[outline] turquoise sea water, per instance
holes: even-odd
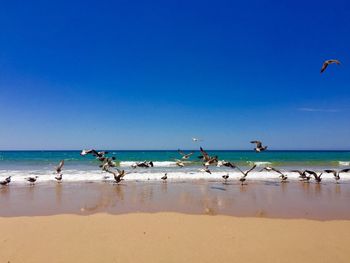
[[[261,153],[256,153],[252,151],[207,151],[212,156],[217,155],[222,160],[230,161],[242,165],[248,165],[253,163],[268,162],[275,166],[313,166],[317,167],[334,166],[346,166],[350,164],[350,151],[268,151]],[[63,159],[65,160],[67,165],[75,166],[96,167],[97,161],[91,156],[81,156],[79,151],[0,151],[0,169],[9,169],[12,167],[26,167],[37,166],[37,167],[50,165],[58,162]],[[109,155],[116,157],[119,162],[131,162],[149,160],[160,162],[159,167],[163,161],[165,167],[169,162],[173,162],[176,158],[180,159],[181,157],[176,150],[164,151],[123,151],[111,150]],[[200,165],[198,157],[200,152],[196,150],[189,160],[192,163],[188,165]]]

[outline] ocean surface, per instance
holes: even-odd
[[[81,156],[79,151],[0,151],[0,180],[9,175],[13,176],[13,182],[25,182],[24,178],[28,176],[39,176],[38,181],[54,181],[54,170],[60,160],[65,160],[65,165],[63,171],[64,181],[81,181],[108,180],[110,175],[102,172],[98,166],[100,162],[91,155]],[[201,154],[196,150],[189,160],[187,160],[184,168],[177,167],[175,163],[175,159],[181,159],[181,155],[176,150],[168,151],[118,151],[110,150],[108,156],[115,156],[119,167],[130,173],[125,176],[125,180],[159,180],[164,173],[168,173],[168,179],[220,179],[223,174],[229,173],[231,178],[239,177],[240,173],[235,169],[214,166],[210,167],[212,174],[201,172],[202,165],[198,156]],[[271,179],[278,178],[277,174],[265,172],[259,172],[264,166],[269,165],[282,169],[288,175],[290,179],[297,179],[298,174],[288,172],[292,169],[302,169],[306,168],[321,171],[326,168],[339,169],[350,167],[350,151],[268,151],[261,153],[256,153],[253,151],[206,151],[212,156],[218,155],[219,159],[232,162],[245,169],[254,164],[258,164],[258,168],[248,176],[254,179]],[[130,168],[133,163],[146,160],[155,162],[153,168]],[[334,177],[329,174],[323,174],[324,179],[331,179]],[[350,174],[344,174],[343,179],[350,179]]]

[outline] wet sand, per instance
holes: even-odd
[[[283,184],[277,181],[251,182],[243,186],[234,181],[230,181],[226,184],[220,181],[195,180],[197,181],[169,181],[165,183],[157,181],[135,182],[136,181],[124,182],[118,185],[109,182],[93,183],[40,183],[34,186],[12,184],[8,187],[0,187],[0,217],[27,216],[39,216],[63,214],[70,214],[89,215],[97,213],[119,214],[141,212],[147,213],[160,212],[176,212],[192,214],[230,215],[234,216],[280,218],[301,218],[323,220],[350,219],[350,182],[346,181],[339,184],[328,182],[317,184],[313,183],[291,182]]]
[[[176,213],[159,213],[153,214],[136,213],[122,215],[96,214],[88,216],[70,215],[63,215],[31,217],[0,218],[1,232],[0,241],[1,245],[0,254],[0,262],[22,263],[55,262],[208,262],[331,262],[349,262],[350,252],[348,248],[350,241],[350,221],[318,221],[299,219],[285,219],[241,218],[224,216],[188,215]]]

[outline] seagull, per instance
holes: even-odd
[[[306,173],[305,169],[304,171],[298,170],[297,170],[292,170],[289,172],[294,172],[299,174],[299,178],[302,180],[305,180],[307,178]]]
[[[117,164],[113,161],[117,158],[114,157],[110,157],[112,158],[104,158],[104,160],[103,160],[101,165],[98,166],[104,171],[108,170],[108,168],[112,167],[116,167]]]
[[[199,171],[204,172],[211,174],[211,172],[208,167],[209,166],[205,166],[205,168],[199,169]]]
[[[56,168],[57,169],[55,169],[57,174],[60,174],[64,165],[64,160],[61,160],[59,164]]]
[[[210,160],[211,158],[205,150],[201,147],[200,146],[200,151],[202,155],[200,158],[205,160],[206,162]]]
[[[314,176],[315,181],[318,183],[320,183],[322,179],[321,177],[322,173],[319,174],[319,175],[315,172],[310,170],[306,170],[305,172],[313,176]]]
[[[8,177],[4,179],[6,180],[0,181],[0,185],[5,186],[7,186],[11,181],[11,176]]]
[[[256,168],[257,165],[253,165],[250,169],[244,172],[245,171],[242,171],[237,165],[236,167],[242,174],[242,178],[241,176],[239,180],[243,186],[244,181],[246,181],[246,178],[249,173]]]
[[[193,136],[192,140],[193,142],[204,141],[202,139],[194,138]]]
[[[28,177],[24,179],[26,180],[32,185],[34,185],[37,180],[38,176],[34,176],[36,177]]]
[[[97,152],[97,151],[93,149],[89,149],[87,150],[85,149],[81,151],[80,155],[85,156],[83,155],[91,154],[98,158],[102,158],[103,157],[110,152],[105,151],[101,151]]]
[[[126,175],[126,172],[123,170],[115,169],[118,171],[116,172],[112,170],[107,170],[107,172],[112,173],[114,176],[114,178],[117,184],[122,181],[124,176]]]
[[[63,178],[63,175],[61,174],[57,174],[59,175],[55,176],[55,179],[58,181],[56,182],[61,182]]]
[[[253,144],[256,144],[256,147],[253,149],[257,152],[261,152],[266,150],[267,148],[267,146],[262,146],[262,142],[260,141],[255,140],[250,142]]]
[[[135,163],[132,165],[130,166],[133,168],[139,167],[144,168],[149,168],[154,166],[154,165],[152,161],[149,162],[145,161],[143,162],[139,162]]]
[[[346,168],[348,169],[343,169],[339,171],[333,170],[325,170],[323,171],[327,173],[331,173],[333,174],[337,184],[340,179],[340,173],[346,173],[350,172],[350,168]]]
[[[184,167],[185,165],[181,160],[175,159],[176,163],[176,165],[180,167]]]
[[[229,174],[225,174],[227,175],[223,175],[222,177],[224,180],[226,184],[228,177],[229,179]]]
[[[335,64],[339,65],[341,64],[339,60],[333,59],[328,60],[324,61],[324,62],[321,69],[320,73],[323,73],[330,64]]]
[[[189,159],[189,158],[193,153],[193,152],[186,154],[182,151],[179,149],[178,150],[179,154],[182,155],[182,159],[185,160]]]
[[[260,170],[260,172],[261,172],[265,170],[269,172],[273,171],[281,175],[283,174],[281,171],[273,167],[267,166]]]
[[[166,181],[168,177],[167,178],[167,173],[165,173],[163,177],[160,178],[165,182]]]
[[[233,168],[233,169],[236,168],[236,165],[230,162],[224,161],[218,161],[217,167],[218,165],[218,167],[223,166]]]

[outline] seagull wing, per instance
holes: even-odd
[[[205,150],[201,147],[200,146],[200,150],[203,156],[206,161],[209,161],[210,157],[207,153],[208,152],[204,151]]]
[[[327,60],[326,62],[323,63],[320,73],[323,73],[325,71],[329,64]]]

